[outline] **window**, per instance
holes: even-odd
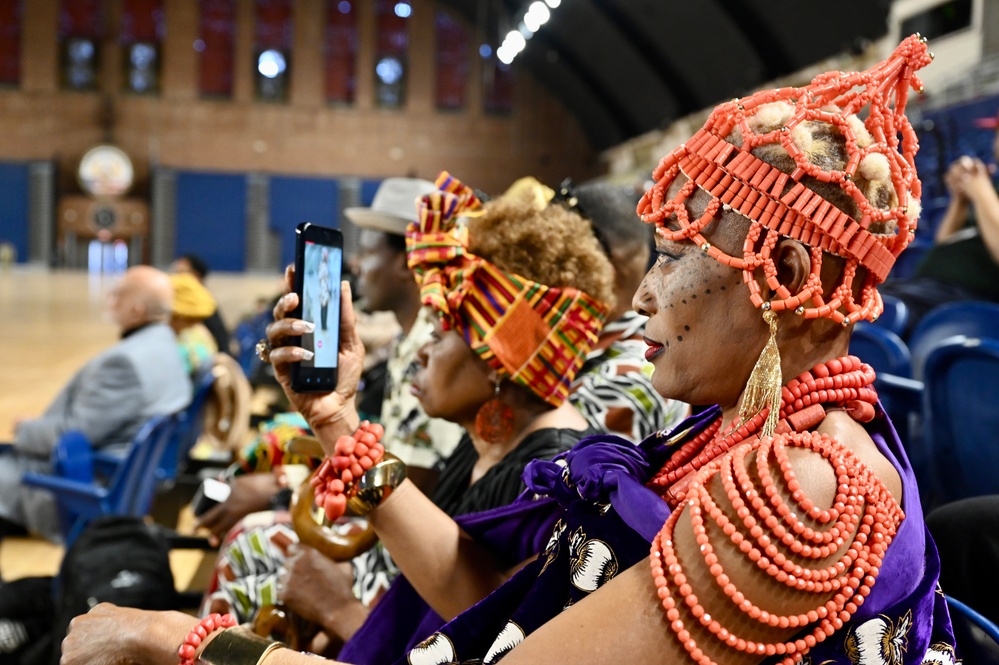
[[[291,46],[293,38],[292,11],[292,0],[256,0],[254,64],[257,99],[270,101],[282,101],[287,99],[288,91]]]
[[[200,0],[199,36],[194,43],[194,49],[200,54],[199,63],[199,91],[203,97],[231,98],[233,90],[235,15],[235,0]]]
[[[511,65],[500,62],[494,54],[483,61],[483,73],[484,107],[486,112],[497,114],[508,114],[512,111],[513,103],[514,79]]]
[[[20,82],[21,20],[21,0],[0,0],[0,85],[10,85],[17,86]]]
[[[438,108],[451,110],[460,109],[465,105],[469,64],[470,34],[465,24],[442,11],[438,11],[435,18],[436,36],[436,103]]]
[[[376,0],[377,44],[375,63],[376,101],[379,106],[390,108],[399,108],[404,105],[407,62],[408,38],[408,20],[413,10],[409,0]]]
[[[165,19],[161,0],[125,0],[122,7],[121,24],[121,39],[124,53],[123,58],[125,73],[125,89],[138,94],[149,94],[158,92],[160,79],[161,46],[165,29]]]
[[[96,90],[98,86],[98,67],[103,20],[99,0],[62,0],[60,4],[59,24],[61,77],[63,86],[68,89],[83,91]]]
[[[356,81],[356,58],[358,46],[357,9],[360,0],[327,0],[327,9],[324,39],[325,73],[325,92],[327,101],[334,104],[352,104],[354,100]]]

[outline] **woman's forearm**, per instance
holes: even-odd
[[[978,227],[985,245],[994,262],[999,263],[999,196],[988,177],[981,175],[972,186],[968,186],[968,194],[975,209]]]
[[[935,242],[939,243],[944,241],[956,232],[961,229],[966,219],[968,211],[967,200],[961,195],[954,195],[951,199],[945,212],[944,216],[938,226],[935,236]]]
[[[493,556],[461,530],[454,520],[435,505],[408,479],[378,508],[369,515],[370,521],[396,563],[425,601],[439,614],[446,619],[452,618],[483,598],[507,579],[507,572]]]

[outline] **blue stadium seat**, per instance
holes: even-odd
[[[950,596],[946,596],[947,603],[950,610],[957,650],[964,663],[973,664],[992,664],[999,663],[999,627],[987,618],[965,604]]]
[[[898,335],[890,330],[871,323],[860,322],[855,326],[850,343],[850,353],[873,367],[877,375],[875,385],[882,405],[891,420],[910,459],[915,473],[921,485],[926,481],[928,461],[920,436],[920,425],[923,397],[923,385],[911,379],[911,358],[908,348]]]
[[[883,294],[882,296],[884,308],[882,313],[874,323],[879,327],[884,328],[897,335],[901,336],[904,332],[909,319],[909,309],[904,301],[891,295]]]
[[[999,338],[999,304],[988,302],[979,302],[970,301],[949,304],[938,307],[933,310],[922,319],[910,335],[908,344],[912,359],[913,378],[922,379],[925,364],[930,353],[939,343],[948,338],[959,335],[971,338]]]
[[[932,486],[937,502],[942,503],[967,497],[999,493],[999,423],[999,340],[955,337],[941,344],[930,353],[925,366],[926,418],[925,433],[931,458]]]
[[[850,340],[850,353],[857,356],[866,363],[872,366],[879,375],[885,373],[905,377],[911,377],[911,357],[908,347],[895,332],[886,327],[864,322],[857,322]]]

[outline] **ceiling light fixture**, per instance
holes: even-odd
[[[507,65],[511,64],[518,54],[526,48],[527,40],[531,39],[551,18],[553,10],[561,5],[561,0],[535,0],[530,5],[515,29],[507,33],[501,45],[497,48],[495,53],[500,62]]]

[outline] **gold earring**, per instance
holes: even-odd
[[[782,384],[781,359],[776,340],[777,326],[777,316],[769,307],[769,303],[765,303],[763,317],[770,329],[770,335],[750,375],[743,398],[740,414],[741,422],[746,422],[765,408],[769,406],[769,412],[761,430],[760,437],[773,436],[778,422],[781,403]]]

